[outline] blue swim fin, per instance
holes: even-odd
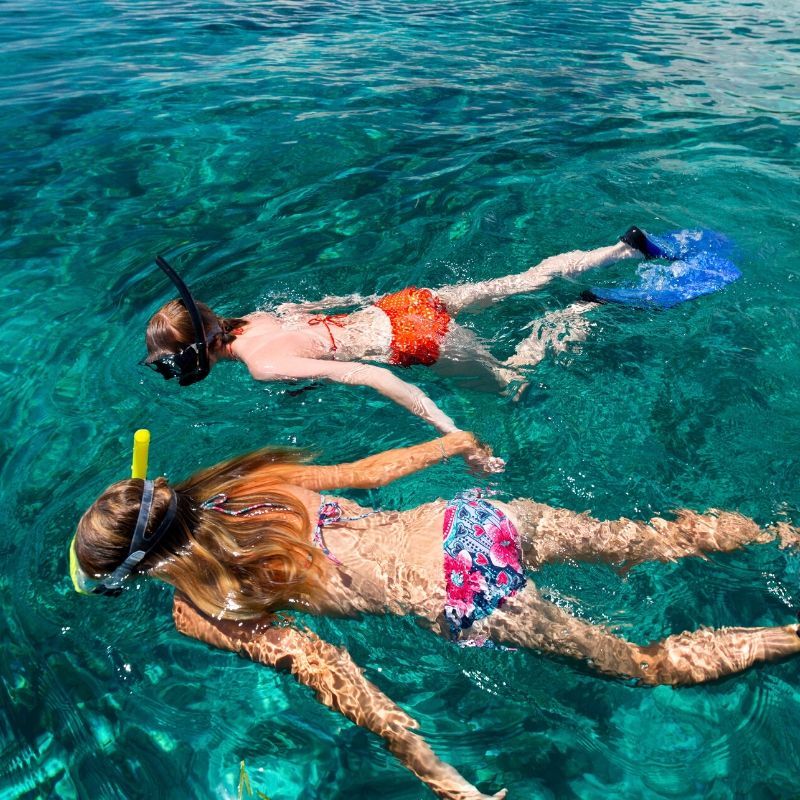
[[[669,260],[685,259],[703,253],[730,258],[733,248],[733,244],[727,237],[718,232],[706,229],[685,229],[659,235],[645,234],[648,241],[661,252],[660,257]]]
[[[669,308],[691,299],[715,292],[741,277],[741,273],[729,258],[733,248],[732,243],[723,235],[713,231],[700,229],[679,231],[656,236],[639,231],[647,240],[647,248],[653,252],[657,249],[659,256],[650,254],[649,258],[662,258],[670,260],[667,264],[646,264],[641,266],[638,272],[639,279],[636,284],[622,287],[592,288],[586,296],[601,302],[611,302],[642,308]]]

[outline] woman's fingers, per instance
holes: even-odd
[[[491,795],[487,795],[480,792],[476,789],[474,795],[470,794],[466,796],[462,796],[464,800],[481,800],[503,800],[507,795],[507,789],[504,788],[495,794]]]
[[[495,474],[504,471],[506,464],[502,458],[494,456],[490,448],[484,445],[479,445],[471,452],[465,455],[465,459],[469,466],[475,470],[488,474]]]
[[[503,458],[492,456],[487,460],[486,467],[487,471],[493,473],[498,473],[504,471],[506,464]]]

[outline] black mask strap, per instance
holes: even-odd
[[[154,480],[145,480],[140,508],[127,557],[117,568],[94,589],[94,593],[113,595],[119,594],[124,581],[138,565],[157,545],[172,524],[177,512],[177,494],[173,491],[168,509],[162,521],[156,530],[148,538],[145,534],[151,513],[154,495]]]
[[[171,266],[162,256],[158,255],[155,260],[157,265],[164,271],[176,287],[190,316],[195,333],[195,343],[199,359],[199,366],[206,375],[210,369],[208,359],[206,334],[201,315],[196,303],[183,280]]]

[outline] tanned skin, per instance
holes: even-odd
[[[499,642],[582,659],[602,673],[633,679],[644,685],[687,685],[728,676],[757,663],[796,655],[800,650],[797,625],[755,628],[706,628],[682,633],[642,646],[620,638],[604,626],[589,624],[541,597],[532,582],[489,617],[476,622],[471,631]],[[389,749],[439,797],[456,800],[505,797],[505,789],[491,796],[481,792],[449,765],[441,761],[415,730],[419,724],[365,677],[346,651],[327,643],[310,631],[287,623],[276,625],[273,616],[249,623],[208,617],[197,610],[185,596],[175,595],[174,622],[181,633],[294,675],[300,682],[314,690],[321,702],[384,739]],[[728,551],[750,544],[779,540],[783,546],[799,544],[797,532],[785,524],[764,530],[742,515],[714,510],[703,515],[682,510],[673,521],[657,518],[647,522],[624,519],[607,521],[523,499],[497,504],[512,520],[520,533],[524,566],[530,572],[545,563],[575,559],[601,561],[632,567],[650,560],[671,561],[681,557]],[[388,518],[372,527],[369,520],[336,528],[331,546],[344,563],[331,572],[327,599],[318,612],[345,615],[359,611],[370,613],[412,613],[435,630],[444,602],[441,551],[441,522],[445,503],[438,501],[407,512],[385,512],[372,519]],[[343,488],[375,488],[453,456],[480,455],[481,447],[470,433],[456,432],[431,442],[375,455],[353,463],[328,466],[297,465],[289,487],[306,506],[312,520],[320,503],[320,492]],[[419,556],[416,573],[406,565],[410,581],[422,585],[415,597],[413,584],[401,592],[412,606],[391,611],[395,598],[389,595],[364,599],[352,586],[376,587],[374,577],[361,574],[402,544]]]

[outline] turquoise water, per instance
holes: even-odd
[[[246,760],[254,786],[274,799],[432,797],[373,737],[323,708],[292,679],[179,637],[171,627],[169,590],[143,582],[115,602],[74,596],[66,576],[65,547],[83,507],[128,469],[131,432],[142,425],[153,430],[152,472],[176,477],[260,443],[297,444],[333,462],[428,438],[424,424],[364,391],[330,386],[293,397],[280,385],[255,385],[233,364],[183,392],[138,368],[146,319],[172,293],[151,263],[154,252],[168,252],[197,294],[229,313],[325,293],[370,292],[496,276],[565,250],[610,243],[632,223],[656,231],[689,225],[717,228],[736,238],[744,278],[722,293],[661,314],[602,307],[586,344],[538,366],[532,389],[518,405],[415,369],[408,376],[510,461],[499,490],[601,515],[645,517],[681,506],[735,508],[763,522],[799,519],[800,318],[798,147],[800,140],[800,13],[792,3],[605,0],[594,2],[330,2],[14,0],[0,4],[0,101],[3,340],[3,536],[0,798],[235,798],[240,760]],[[643,690],[537,654],[463,651],[422,632],[408,619],[311,622],[322,635],[348,647],[371,679],[418,718],[436,751],[484,789],[509,787],[509,798],[769,798],[795,796],[800,755],[800,661],[768,666],[701,688]],[[800,556],[764,545],[701,562],[639,567],[624,575],[589,564],[550,567],[535,578],[547,596],[640,642],[703,624],[785,624],[800,604]],[[500,355],[509,354],[528,320],[573,301],[584,285],[559,279],[542,292],[515,298],[467,321]],[[358,499],[403,507],[452,493],[475,480],[453,463]],[[622,264],[590,280],[611,283],[632,275]]]

